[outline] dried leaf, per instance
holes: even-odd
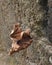
[[[28,47],[30,44],[31,46],[32,40],[32,39],[30,35],[30,29],[28,29],[24,31],[22,31],[18,25],[15,25],[16,28],[14,28],[14,32],[9,36],[13,39],[12,43],[13,41],[12,46],[10,50],[9,55],[14,54],[12,53],[17,52]]]

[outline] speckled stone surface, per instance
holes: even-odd
[[[52,65],[49,61],[49,57],[52,53],[51,47],[52,47],[50,44],[49,46],[50,43],[46,36],[45,35],[45,31],[42,29],[46,28],[47,16],[47,9],[48,11],[47,6],[47,0],[0,0],[0,65]],[[8,56],[9,49],[11,46],[12,41],[10,40],[10,36],[9,36],[14,24],[16,23],[18,22],[20,23],[23,30],[28,29],[26,28],[30,28],[31,30],[31,35],[33,39],[33,43],[28,48],[21,51],[12,55],[13,56]]]

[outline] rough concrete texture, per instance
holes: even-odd
[[[48,5],[49,5],[49,9],[48,14],[49,14],[48,23],[47,31],[47,35],[49,39],[51,42],[52,44],[52,0],[47,1],[49,2]]]
[[[46,29],[47,25],[47,13],[48,9],[47,4],[47,0],[0,0],[0,65],[52,65],[51,62],[52,62],[52,58],[50,63],[49,58],[52,54],[52,48],[51,44],[47,38],[45,32],[46,31],[42,29]],[[12,29],[13,24],[17,23],[18,22],[20,23],[22,28],[23,28],[23,30],[27,28],[31,28],[31,35],[33,39],[33,43],[26,49],[12,55],[13,56],[8,56],[8,52],[10,47],[11,47],[11,43],[12,43],[10,39],[10,36],[9,36]]]

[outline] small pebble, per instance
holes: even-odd
[[[49,61],[52,65],[52,56],[49,57]]]

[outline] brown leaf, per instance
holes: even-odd
[[[12,46],[10,50],[9,55],[14,54],[12,53],[17,52],[28,47],[30,44],[31,46],[32,40],[32,39],[30,35],[30,29],[24,30],[26,31],[21,31],[18,33],[20,27],[15,26],[17,27],[16,30],[18,27],[17,33],[14,29],[15,33],[14,31],[11,35],[13,34],[13,36],[10,36],[14,39],[13,40]],[[15,39],[17,40],[14,40]]]

